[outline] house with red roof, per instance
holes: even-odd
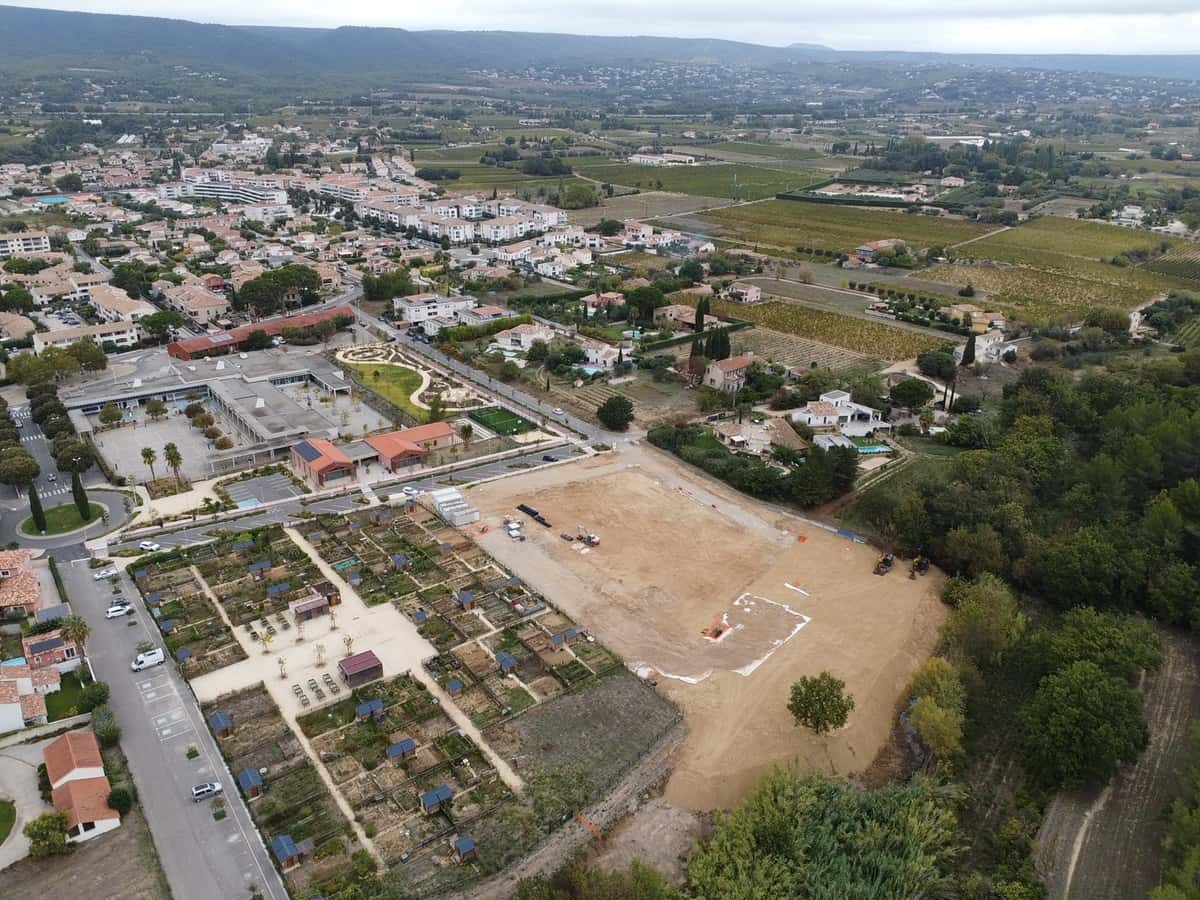
[[[48,743],[42,752],[51,789],[51,801],[56,811],[67,814],[67,841],[73,843],[88,840],[120,826],[120,814],[108,806],[108,798],[112,788],[104,774],[103,761],[95,734],[89,731],[71,731]]]
[[[395,472],[404,467],[419,462],[431,451],[449,448],[457,443],[458,439],[451,425],[446,422],[434,422],[419,426],[367,437],[363,441],[377,452],[380,463],[390,471]]]

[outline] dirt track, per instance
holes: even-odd
[[[698,811],[733,806],[771,767],[796,761],[803,770],[853,772],[865,770],[888,737],[897,701],[913,670],[934,647],[945,612],[939,600],[940,575],[910,581],[900,570],[882,579],[871,573],[877,552],[772,509],[698,476],[652,450],[631,446],[614,455],[495,482],[469,491],[491,529],[479,539],[486,549],[593,632],[633,667],[658,679],[659,689],[683,708],[688,734],[665,792],[667,802]],[[858,704],[846,729],[822,740],[794,727],[785,707],[790,686],[798,677],[827,669],[844,680]],[[495,525],[520,502],[529,502],[555,525],[549,530],[530,524],[527,543],[514,543]],[[601,546],[584,555],[558,536],[561,531],[573,532],[580,524],[601,536]],[[725,616],[731,629],[718,643],[702,637],[700,630]]]
[[[1045,879],[1049,897],[1058,900],[1125,900],[1146,897],[1163,875],[1162,839],[1164,834],[1166,808],[1178,793],[1178,781],[1191,723],[1200,713],[1200,669],[1196,661],[1196,648],[1191,639],[1175,634],[1164,636],[1165,657],[1162,669],[1148,680],[1146,687],[1146,713],[1151,732],[1151,744],[1135,765],[1121,772],[1105,790],[1059,795],[1049,806],[1037,839],[1037,868]]]

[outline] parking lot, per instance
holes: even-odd
[[[303,492],[286,475],[275,474],[229,483],[222,485],[230,498],[238,508],[249,508],[265,503],[302,496]]]

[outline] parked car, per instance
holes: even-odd
[[[125,603],[115,603],[106,610],[106,619],[112,619],[122,617],[132,613],[133,609],[132,605]]]
[[[141,653],[139,653],[131,663],[131,670],[135,672],[141,671],[164,663],[165,659],[164,650],[160,647]]]
[[[97,571],[93,577],[97,582],[117,575],[117,569],[114,567],[107,567]]]
[[[155,541],[145,540],[139,543],[139,549],[143,551],[155,552],[161,549],[161,545]]]
[[[193,787],[192,792],[192,796],[193,802],[198,802],[215,796],[221,793],[223,789],[219,782],[206,782]]]
[[[416,496],[420,493],[418,489],[414,487],[410,486],[404,486],[401,491],[407,496]]]
[[[542,458],[543,461],[548,462],[555,462],[559,460],[552,455],[546,454]]]
[[[56,473],[52,472],[48,474],[48,480],[51,482],[56,482],[57,478]]]
[[[552,412],[556,415],[564,415],[564,409],[557,407],[555,407]]]

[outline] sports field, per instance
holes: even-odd
[[[712,236],[732,239],[751,244],[789,248],[801,245],[849,253],[863,242],[897,237],[914,247],[946,246],[986,234],[991,227],[967,221],[910,214],[888,209],[876,209],[788,200],[769,200],[763,202],[711,211],[694,217],[712,224]]]
[[[701,810],[733,806],[766,770],[796,761],[804,770],[847,773],[865,770],[886,740],[913,669],[933,650],[945,611],[938,598],[943,579],[938,573],[913,581],[896,572],[885,579],[871,574],[878,551],[793,518],[679,468],[649,448],[631,446],[622,452],[481,485],[467,492],[491,528],[477,540],[530,586],[549,597],[683,709],[688,734],[665,792],[668,803]],[[785,708],[791,684],[801,676],[827,670],[844,680],[857,705],[845,729],[821,739],[795,727]],[[534,506],[554,527],[528,526],[526,542],[513,542],[496,525],[522,501]],[[600,536],[600,544],[586,552],[558,535],[579,525]],[[727,628],[717,641],[700,633],[720,621]]]
[[[536,424],[508,410],[497,407],[492,407],[470,411],[467,416],[492,431],[504,435],[523,434],[536,428]]]

